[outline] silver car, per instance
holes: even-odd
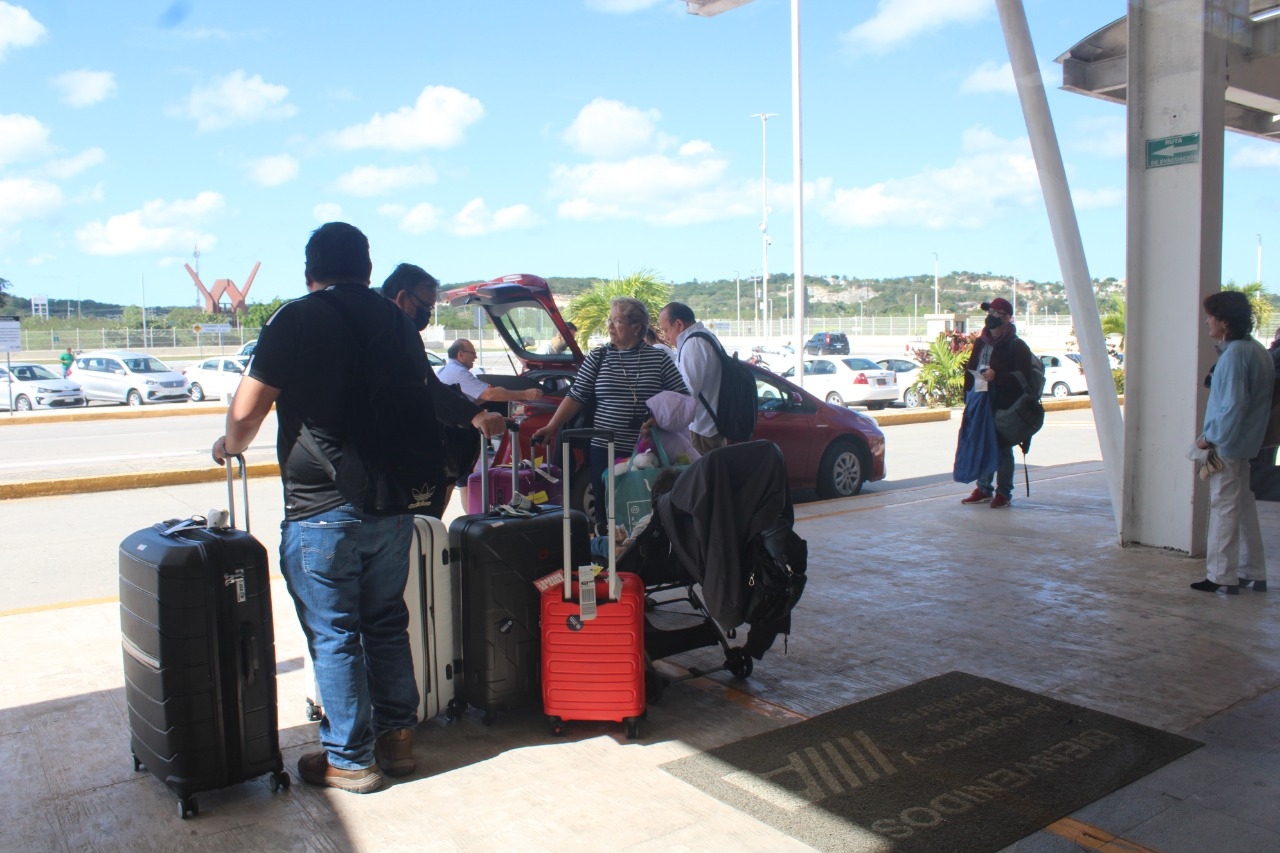
[[[94,351],[81,354],[74,361],[69,378],[81,385],[86,399],[126,403],[131,406],[167,402],[187,402],[190,398],[189,383],[185,377],[149,354],[127,351]]]
[[[86,400],[79,385],[69,380],[62,378],[43,365],[27,363],[14,363],[7,368],[0,364],[0,409],[13,409],[17,411],[27,411],[37,408],[57,408],[86,405]]]
[[[190,397],[193,402],[201,402],[207,399],[230,399],[237,388],[249,359],[247,355],[213,357],[186,368],[182,372],[190,384]]]

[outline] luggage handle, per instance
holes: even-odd
[[[244,515],[244,529],[246,533],[250,532],[249,511],[249,502],[246,463],[243,454],[237,454],[225,460],[228,494],[229,523],[231,528],[236,528],[236,517],[233,484],[234,480],[233,469],[231,464],[232,458],[237,462],[243,489]]]
[[[563,448],[562,468],[565,494],[572,494],[568,481],[569,473],[572,469],[571,440],[578,438],[604,438],[607,442],[607,467],[606,480],[608,557],[607,598],[612,601],[620,598],[620,580],[617,573],[616,558],[615,476],[613,459],[615,448],[613,430],[583,429],[562,430],[560,438]],[[571,549],[571,501],[565,499],[563,508],[564,594],[565,600],[571,600],[576,567],[572,566]]]
[[[482,432],[480,436],[481,502],[482,512],[487,514],[492,508],[490,504],[489,460],[488,456],[489,440]],[[519,492],[518,484],[520,455],[519,442],[519,422],[514,419],[506,419],[506,428],[510,435],[510,442],[512,462],[512,484],[511,501]]]

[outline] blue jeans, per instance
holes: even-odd
[[[1015,467],[1013,447],[1000,445],[1000,464],[995,472],[987,474],[977,480],[976,485],[985,494],[989,496],[996,492],[1007,498],[1011,498],[1013,487],[1013,478]],[[993,490],[993,477],[995,482],[995,486]]]
[[[390,730],[415,726],[419,699],[408,636],[408,611],[403,598],[408,574],[413,516],[376,517],[359,515],[350,504],[299,521],[281,523],[281,569],[307,639],[325,715],[320,725],[320,740],[332,767],[349,770],[372,766],[376,736]]]

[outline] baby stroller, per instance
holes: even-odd
[[[782,453],[771,441],[757,441],[718,448],[691,464],[680,476],[671,491],[658,497],[648,525],[618,558],[618,570],[637,573],[645,584],[646,602],[645,645],[649,701],[656,702],[668,684],[727,669],[735,678],[747,678],[779,634],[790,634],[790,612],[805,588],[808,546],[793,530],[794,515]],[[686,652],[717,645],[724,651],[724,664],[712,669],[689,667],[684,675],[674,678],[661,677],[652,667],[653,662]],[[747,641],[739,647],[730,644],[742,624],[750,624]]]

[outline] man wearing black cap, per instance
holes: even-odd
[[[1025,342],[1018,338],[1012,319],[1013,310],[1009,300],[996,298],[980,306],[988,312],[983,331],[976,340],[966,366],[965,392],[972,390],[976,374],[986,381],[993,412],[998,412],[1013,405],[1024,393],[1016,372],[1030,380],[1034,356]],[[1004,508],[1010,506],[1013,486],[1014,460],[1012,447],[1001,442],[999,466],[996,471],[986,474],[978,480],[972,493],[961,501],[965,504],[990,503],[990,508]]]

